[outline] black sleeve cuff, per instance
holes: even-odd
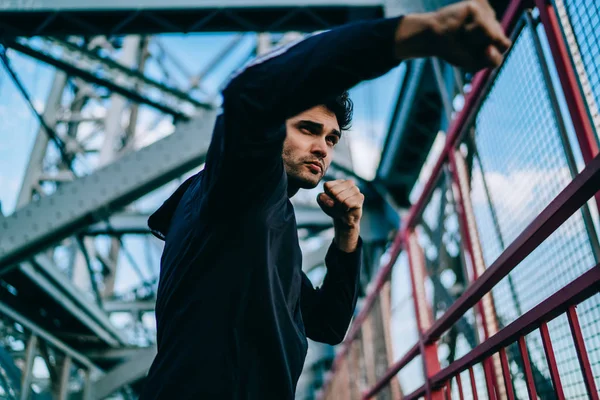
[[[332,241],[325,258],[325,262],[327,267],[327,271],[336,277],[343,278],[341,279],[350,277],[355,278],[360,271],[362,263],[362,238],[359,237],[357,247],[354,252],[348,253],[343,251],[338,248],[334,241]]]

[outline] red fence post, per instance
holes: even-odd
[[[429,378],[439,372],[440,368],[437,351],[437,343],[425,344],[423,334],[432,324],[432,315],[426,300],[424,283],[425,279],[425,274],[424,255],[411,227],[406,230],[405,237],[405,244],[408,257],[415,311],[419,336],[419,345],[423,361],[423,369],[425,382],[426,400],[444,400],[444,392],[443,388],[434,390],[429,383]]]
[[[599,397],[589,359],[582,333],[577,314],[575,306],[571,306],[567,311],[567,315],[571,331],[574,341],[576,351],[582,372],[588,395],[591,400],[599,400]]]
[[[564,393],[560,377],[554,352],[548,328],[547,323],[541,323],[540,329],[543,345],[551,376],[551,377],[558,400],[565,400]]]
[[[563,91],[584,161],[587,165],[599,152],[598,145],[585,101],[580,90],[577,75],[573,67],[567,46],[563,39],[560,24],[552,6],[547,0],[535,0],[546,35]],[[600,206],[600,192],[595,195],[597,205]]]
[[[471,366],[469,369],[469,375],[471,384],[472,394],[473,400],[478,400],[478,396],[477,391],[475,379],[473,369]]]
[[[537,393],[533,376],[532,372],[531,363],[529,356],[525,339],[525,337],[521,336],[518,341],[519,348],[523,363],[528,393],[530,398],[537,399]]]
[[[460,373],[456,375],[457,387],[458,390],[459,400],[464,400],[464,396],[463,391],[461,378]]]
[[[508,360],[505,349],[503,347],[499,353],[502,365],[502,369],[504,380],[504,382],[509,400],[515,400],[514,393],[511,375]]]
[[[472,270],[471,272],[472,278],[471,282],[475,281],[486,269],[473,209],[470,197],[470,187],[469,176],[464,158],[459,150],[451,150],[449,154],[451,170],[453,179],[453,192],[456,198],[463,243],[470,257]],[[477,305],[477,310],[482,319],[483,325],[484,339],[488,339],[498,331],[498,323],[491,293],[487,293]],[[496,355],[483,363],[484,369],[491,368],[490,372],[493,376],[493,380],[498,391],[498,396],[501,400],[506,398],[504,387],[501,383],[501,366],[500,361]],[[488,384],[488,394],[492,399],[494,394]]]

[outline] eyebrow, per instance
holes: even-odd
[[[314,121],[308,120],[301,120],[297,122],[297,126],[306,126],[314,130],[322,131],[324,127],[324,125],[320,123]],[[333,129],[328,133],[336,135],[340,140],[342,135],[340,131],[336,129]]]

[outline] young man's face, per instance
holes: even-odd
[[[287,133],[283,148],[283,161],[290,183],[300,188],[308,189],[316,187],[319,182],[323,177],[331,162],[333,153],[333,149],[341,137],[338,122],[335,114],[323,106],[316,106],[286,121],[286,129]]]

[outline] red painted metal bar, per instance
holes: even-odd
[[[598,187],[590,183],[599,178],[598,169],[598,157],[591,159],[599,151],[590,146],[586,160],[590,164],[533,222],[484,274],[461,297],[450,309],[425,335],[426,344],[435,341],[486,293],[527,255],[535,248],[583,204],[582,197],[588,199],[594,195],[599,199]],[[465,97],[465,106],[454,121],[448,133],[445,147],[435,166],[431,177],[417,202],[412,208],[404,223],[404,230],[413,226],[422,211],[446,160],[463,132],[469,117],[473,117],[492,71],[488,70],[479,73],[474,78],[471,92]],[[569,73],[568,53],[560,37],[558,23],[551,10],[546,7],[540,7],[541,17],[546,29],[554,56],[562,51],[564,65],[557,65],[568,104],[572,100],[566,92],[573,91],[575,100],[579,97],[580,103],[575,105],[569,104],[573,120],[579,135],[576,120],[591,127],[586,115],[574,116],[574,109],[585,110],[585,105],[577,88],[575,75],[571,67],[570,73],[572,81],[563,79],[563,74]],[[379,273],[374,285],[348,335],[344,346],[336,359],[336,364],[345,354],[371,307],[377,294],[383,285],[402,247],[402,233],[399,233],[392,244],[390,261]],[[525,1],[513,0],[504,16],[502,24],[505,30],[515,22],[524,5]],[[391,367],[396,369],[395,373],[390,369],[384,378],[388,381],[403,367],[398,362]],[[410,395],[422,395],[426,385]],[[473,395],[477,396],[474,380],[472,380]],[[375,385],[384,387],[383,379]],[[583,129],[586,135],[593,131]],[[536,389],[528,387],[529,392]],[[535,0],[539,4],[544,0]],[[374,393],[378,390],[370,390]]]
[[[477,390],[476,383],[472,366],[468,368],[469,372],[470,381],[471,385],[472,393],[473,400],[478,400],[478,394]]]
[[[587,391],[590,400],[599,400],[599,397],[590,363],[584,340],[578,318],[575,306],[570,306],[567,312],[567,315],[577,354]]]
[[[371,291],[364,301],[363,306],[358,314],[355,318],[351,327],[345,339],[341,349],[335,357],[332,367],[332,372],[336,369],[339,363],[347,354],[351,344],[360,330],[362,324],[366,318],[372,307],[376,297],[383,286],[389,274],[399,255],[403,245],[402,241],[403,237],[401,233],[398,233],[394,240],[390,249],[390,260],[380,271],[376,278]]]
[[[426,342],[434,341],[444,332],[448,329],[469,309],[475,304],[518,264],[577,210],[597,191],[600,180],[600,156],[597,156],[534,220],[525,230],[500,256],[486,271],[478,280],[474,282],[425,335]],[[560,293],[571,286],[567,285]],[[499,338],[498,333],[492,339]],[[547,300],[542,305],[549,304]],[[375,385],[381,385],[381,381]]]
[[[501,360],[503,376],[507,394],[509,400],[515,400],[514,393],[512,382],[512,378],[505,349],[501,347],[499,354]]]
[[[491,367],[490,358],[486,358],[483,362],[484,374],[486,385],[487,392],[488,396],[488,399],[492,400],[496,399],[495,392],[493,377],[493,372]]]
[[[401,233],[398,233],[393,242],[390,248],[390,258],[388,262],[380,271],[375,280],[369,295],[366,297],[360,312],[355,318],[352,326],[346,337],[343,352],[339,354],[344,356],[350,343],[354,340],[360,328],[360,326],[364,321],[373,305],[376,297],[383,286],[402,249],[403,245],[402,240],[403,238]]]
[[[413,229],[406,229],[405,234],[404,241],[409,263],[409,267],[415,312],[417,323],[419,338],[419,349],[422,356],[423,375],[425,379],[425,384],[426,398],[429,400],[443,400],[443,390],[432,390],[430,383],[429,378],[440,370],[440,366],[437,353],[437,345],[433,343],[428,344],[424,342],[423,335],[424,331],[430,327],[432,319],[431,312],[427,304],[425,294],[424,280],[426,275],[425,271],[423,250],[418,243],[415,235]]]
[[[433,170],[430,178],[416,203],[412,206],[408,216],[403,223],[403,229],[413,226],[418,215],[424,206],[450,150],[453,149],[464,128],[469,115],[474,111],[491,73],[490,68],[477,73],[472,81],[471,90],[465,97],[465,102],[462,110],[454,121],[449,129],[445,146]],[[341,350],[336,356],[332,368],[332,373],[346,355],[350,344],[356,337],[361,325],[374,302],[375,297],[385,282],[402,248],[403,233],[399,232],[396,236],[390,250],[390,260],[378,273],[371,291],[365,300],[361,310],[355,319],[347,335]],[[518,19],[520,13],[530,0],[512,0],[504,14],[501,24],[505,31],[509,31]]]
[[[574,179],[532,222],[505,250],[480,278],[476,281],[457,299],[443,316],[439,318],[425,336],[427,343],[435,341],[472,307],[517,265],[548,237],[573,214],[594,194],[598,191],[600,184],[600,156],[596,156]]]
[[[430,343],[438,338],[487,293],[521,261],[577,210],[597,191],[600,180],[600,156],[597,156],[534,220],[525,230],[500,256],[486,271],[478,280],[473,283],[449,309],[427,332],[424,336],[426,343]],[[381,380],[375,385],[381,385]]]
[[[423,385],[408,395],[403,398],[403,400],[415,400],[420,398],[421,397],[425,396],[425,386]]]
[[[410,227],[414,226],[428,199],[441,172],[443,166],[447,159],[449,152],[454,149],[466,126],[469,118],[478,108],[478,104],[482,101],[482,95],[487,86],[492,70],[490,69],[485,69],[476,74],[471,83],[471,91],[465,95],[464,106],[453,121],[448,130],[444,148],[432,170],[430,177],[416,203],[414,203],[403,223],[403,227]],[[512,0],[508,6],[502,18],[501,24],[505,32],[509,32],[515,24],[524,7],[529,6],[530,0]]]
[[[461,378],[460,374],[457,374],[456,377],[458,394],[459,396],[459,400],[464,400],[464,395],[462,385]]]
[[[585,100],[582,95],[579,86],[577,74],[573,67],[569,51],[563,37],[559,22],[552,6],[548,0],[534,0],[540,12],[540,18],[544,27],[550,48],[566,101],[580,146],[584,160],[588,164],[599,152],[598,145],[596,140]]]
[[[552,6],[548,0],[535,0],[546,35],[568,108],[584,161],[587,165],[599,152],[598,143],[595,137],[593,128],[585,100],[582,95],[578,81],[578,78],[572,64],[570,54],[562,34],[559,22]],[[600,210],[600,191],[595,196],[597,206]]]
[[[531,363],[528,352],[526,342],[524,336],[521,336],[518,341],[519,348],[523,363],[528,393],[530,399],[537,399],[537,393],[533,376],[531,367]]]
[[[442,384],[448,379],[489,357],[503,347],[515,342],[521,337],[538,328],[544,321],[548,321],[567,311],[570,306],[578,304],[597,293],[600,289],[600,263],[564,287],[535,307],[501,330],[488,340],[479,345],[469,353],[442,370],[432,378],[432,386],[436,387]]]
[[[451,171],[454,182],[457,186],[456,190],[460,228],[463,240],[463,244],[469,254],[472,278],[471,283],[479,278],[479,271],[485,272],[485,267],[478,236],[476,224],[475,222],[470,223],[468,215],[473,215],[473,211],[469,196],[468,188],[470,185],[468,181],[467,172],[464,160],[459,150],[454,150],[449,153]],[[495,315],[492,315],[493,310],[491,306],[486,310],[485,303],[485,294],[483,299],[477,303],[476,310],[481,318],[484,340],[496,333],[498,329]],[[500,372],[494,368],[493,360],[486,360],[484,363],[484,369],[490,368],[488,372],[492,373],[494,378],[493,382],[499,385],[501,380],[499,378]],[[489,382],[486,378],[486,387],[490,396],[491,390]],[[492,304],[491,294],[487,294],[488,298],[488,305]]]
[[[363,396],[364,400],[368,399],[372,397],[377,393],[391,381],[396,374],[419,354],[419,343],[417,343],[399,360],[393,364],[379,381],[367,392]]]
[[[558,400],[564,400],[565,398],[555,356],[549,332],[546,322],[542,322],[539,329],[541,334],[543,346],[545,353],[554,387]]]
[[[450,381],[448,381],[445,386],[445,396],[446,400],[452,400],[452,396],[451,391]]]

